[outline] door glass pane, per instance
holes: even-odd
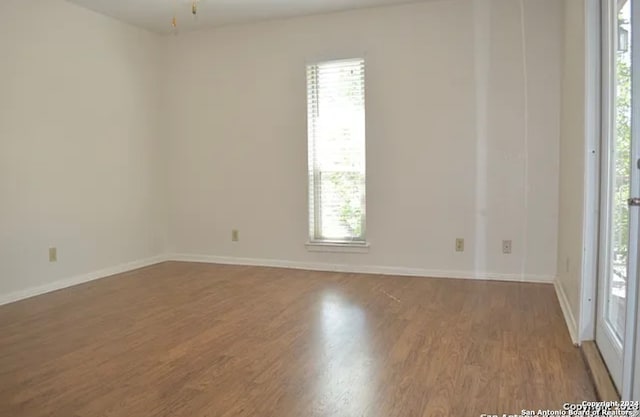
[[[612,203],[611,246],[611,257],[606,305],[606,320],[621,341],[623,340],[625,323],[627,268],[629,233],[629,208],[626,202],[630,195],[630,174],[631,162],[630,158],[631,134],[631,27],[630,23],[631,7],[631,1],[618,1],[619,6],[617,32],[617,49],[615,62],[616,68],[616,82],[614,140],[612,144],[611,199]]]

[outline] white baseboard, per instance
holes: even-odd
[[[450,271],[400,267],[358,265],[319,263],[268,259],[229,257],[195,254],[172,254],[157,256],[127,263],[84,274],[42,285],[6,294],[0,294],[0,305],[6,304],[113,275],[126,272],[167,261],[175,261],[209,263],[255,266],[274,267],[309,270],[354,273],[424,277],[487,280],[540,283],[552,283],[555,277],[540,275],[530,275],[495,273],[479,273],[471,271]]]
[[[505,281],[539,283],[553,283],[554,276],[493,273],[479,273],[472,271],[456,271],[434,270],[415,268],[380,266],[358,265],[304,262],[272,259],[228,257],[198,254],[167,254],[167,260],[177,261],[255,266],[274,267],[309,270],[354,273],[359,273],[408,276],[442,278],[471,279]]]
[[[579,340],[577,336],[577,323],[571,309],[568,299],[564,290],[560,282],[556,278],[554,281],[554,285],[558,300],[566,322],[569,332],[572,341],[574,345],[579,345]]]
[[[0,305],[6,304],[54,291],[84,283],[117,274],[134,270],[166,261],[167,259],[165,255],[156,256],[123,264],[84,274],[78,275],[73,277],[55,281],[44,285],[29,288],[6,294],[0,294]]]

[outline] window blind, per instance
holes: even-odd
[[[308,126],[309,206],[309,232],[311,241],[322,242],[365,242],[365,66],[363,59],[350,59],[307,65]]]

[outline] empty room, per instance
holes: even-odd
[[[638,415],[640,395],[639,257],[640,247],[640,64],[640,0],[1,0],[0,5],[0,417],[434,417],[588,415]]]

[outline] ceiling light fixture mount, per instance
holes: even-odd
[[[175,32],[176,30],[177,32],[178,20],[177,16],[178,8],[178,1],[185,1],[183,0],[174,0],[174,11],[173,16],[171,21],[171,25]],[[198,13],[198,4],[200,0],[189,0],[189,1],[191,5],[191,14],[192,14],[194,18],[196,18]]]

